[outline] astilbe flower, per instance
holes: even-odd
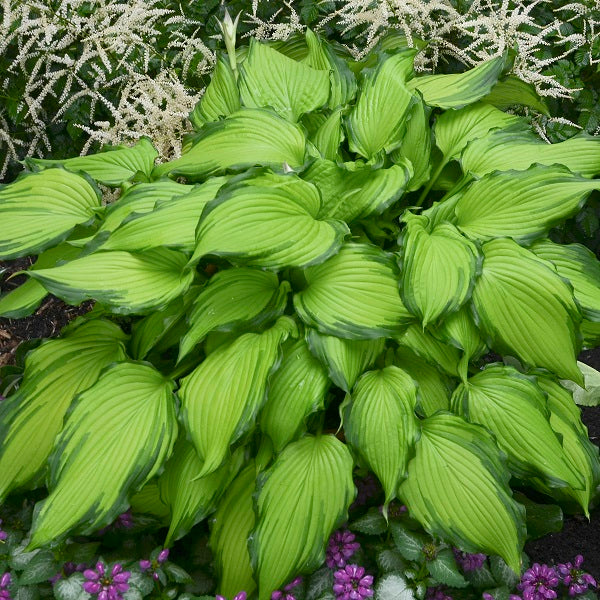
[[[597,587],[597,581],[589,574],[580,569],[584,559],[582,555],[577,555],[572,563],[570,562],[558,564],[556,568],[560,579],[564,585],[568,587],[568,592],[569,596],[574,596],[582,594],[586,592],[590,586]]]
[[[479,553],[470,553],[464,552],[454,546],[453,550],[454,556],[457,563],[464,572],[474,571],[480,569],[483,565],[487,557],[485,554]]]
[[[452,600],[452,597],[446,594],[444,586],[436,586],[432,587],[427,587],[425,599],[428,600]]]
[[[169,554],[169,549],[164,549],[159,552],[156,559],[152,560],[144,559],[139,561],[139,565],[142,572],[151,571],[151,576],[157,582],[160,578],[158,571],[161,565],[167,561]],[[241,599],[245,600],[245,598]]]
[[[522,577],[517,587],[522,593],[523,600],[548,600],[556,598],[557,594],[555,590],[559,583],[559,579],[556,570],[544,564],[534,563],[532,567],[526,570]]]
[[[332,569],[336,567],[341,568],[345,567],[350,559],[360,547],[360,543],[355,540],[355,535],[348,530],[338,530],[332,534],[329,540],[328,547],[326,553],[326,563],[328,567]]]
[[[336,595],[336,600],[361,600],[373,596],[373,576],[365,574],[365,570],[362,566],[354,565],[347,565],[334,573],[334,581],[333,590]]]
[[[114,565],[109,575],[106,571],[106,567],[102,562],[98,562],[94,570],[90,569],[85,570],[83,574],[87,581],[83,582],[83,588],[85,592],[93,595],[97,595],[97,600],[122,600],[122,594],[129,589],[128,581],[131,576],[130,571],[123,571],[122,565],[118,563]]]

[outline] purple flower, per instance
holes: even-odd
[[[348,530],[338,530],[332,534],[329,540],[326,555],[326,563],[329,568],[341,568],[345,567],[349,560],[360,547],[360,543],[355,541],[355,535]]]
[[[0,542],[5,542],[8,536],[7,532],[3,531],[0,527]],[[0,519],[0,526],[2,523],[2,519]]]
[[[452,600],[452,597],[446,594],[444,586],[436,586],[432,587],[428,587],[426,591],[426,597],[425,595],[426,600]]]
[[[479,553],[470,553],[464,552],[453,546],[453,552],[457,563],[464,572],[474,571],[480,569],[483,565],[487,557],[485,554]]]
[[[296,577],[281,590],[275,590],[271,595],[271,600],[296,600],[294,595],[290,592],[296,587],[302,583],[303,579],[302,577]]]
[[[557,594],[555,590],[559,583],[559,579],[556,570],[545,565],[534,563],[532,567],[525,571],[521,578],[521,581],[517,587],[522,593],[523,600],[548,600],[556,598]]]
[[[139,561],[139,565],[142,572],[151,571],[151,576],[155,581],[159,581],[160,577],[159,572],[161,565],[167,561],[169,554],[169,549],[164,549],[159,552],[155,560],[150,560],[144,559]]]
[[[370,575],[365,575],[365,568],[355,565],[347,565],[334,573],[334,580],[333,591],[335,592],[337,600],[361,600],[373,596],[373,577]]]
[[[580,569],[584,559],[582,555],[577,555],[574,560],[574,564],[570,562],[558,564],[557,569],[558,575],[565,586],[568,586],[568,592],[569,596],[574,596],[582,594],[587,591],[589,586],[597,587],[597,582],[591,575]]]
[[[245,591],[240,591],[239,593],[234,596],[233,600],[246,600],[247,595]],[[216,600],[228,600],[223,596],[218,594],[215,596]]]
[[[368,500],[378,495],[381,489],[380,485],[375,477],[372,473],[368,473],[365,477],[359,478],[355,478],[354,482],[357,489],[357,496],[350,508],[351,510],[364,505],[367,504]]]
[[[101,561],[96,564],[95,570],[87,569],[83,573],[87,581],[83,582],[83,587],[84,591],[93,595],[97,595],[97,600],[122,600],[122,594],[129,589],[128,581],[131,575],[130,571],[123,571],[122,566],[118,563],[114,565],[109,575],[106,571],[106,567]]]
[[[11,600],[10,591],[7,589],[10,585],[12,581],[11,575],[9,572],[5,572],[0,578],[0,600]]]
[[[116,531],[124,529],[131,529],[134,525],[133,515],[130,510],[125,511],[127,512],[122,513],[117,517],[113,523],[107,526],[102,528],[97,531],[97,535],[103,535],[110,531]]]

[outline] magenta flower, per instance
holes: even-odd
[[[0,542],[5,542],[8,536],[7,532],[3,531],[0,527]],[[2,519],[0,519],[0,526],[2,523]]]
[[[167,561],[169,554],[169,549],[162,549],[154,560],[150,560],[144,559],[139,561],[139,565],[142,572],[151,571],[151,575],[154,580],[157,581],[160,579],[159,572],[161,565]]]
[[[246,600],[247,596],[246,591],[242,591],[240,592],[234,596],[233,600]],[[223,596],[218,594],[215,596],[216,600],[228,600]]]
[[[555,590],[559,583],[559,579],[556,570],[545,565],[534,563],[532,567],[525,571],[517,587],[522,593],[523,600],[550,600],[556,598],[557,594]]]
[[[329,568],[341,568],[345,567],[349,560],[360,547],[360,543],[355,541],[355,535],[348,530],[338,530],[332,534],[329,540],[326,555],[326,563]]]
[[[10,572],[5,572],[0,578],[0,600],[11,600],[11,596],[10,592],[7,588],[11,585],[12,580]]]
[[[474,571],[480,569],[483,565],[487,557],[485,554],[479,553],[470,553],[464,552],[453,546],[453,552],[457,563],[464,572]]]
[[[94,570],[90,569],[86,569],[83,574],[87,581],[83,582],[83,590],[92,595],[97,595],[97,600],[122,600],[122,594],[129,589],[128,581],[131,576],[130,571],[123,571],[122,566],[118,563],[114,565],[109,575],[106,571],[106,567],[102,562],[98,562]]]
[[[377,496],[381,490],[381,488],[376,478],[372,473],[368,473],[365,477],[359,478],[355,478],[354,482],[357,490],[357,494],[356,498],[350,507],[351,510],[364,505],[372,498]]]
[[[294,588],[298,586],[302,583],[303,579],[302,577],[296,577],[281,590],[275,590],[271,595],[271,600],[296,600],[295,596],[291,592]]]
[[[582,555],[577,555],[574,560],[574,563],[568,562],[557,565],[557,569],[558,575],[561,580],[568,589],[569,596],[574,596],[582,594],[586,592],[590,586],[597,587],[597,581],[589,574],[580,569],[584,559]]]
[[[452,597],[446,594],[444,586],[436,586],[432,587],[428,587],[426,591],[426,597],[425,595],[426,600],[452,600]]]
[[[361,600],[373,596],[373,576],[365,574],[365,568],[355,565],[347,565],[334,573],[334,581],[333,590],[336,595],[336,600]]]

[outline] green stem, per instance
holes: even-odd
[[[443,169],[446,166],[447,162],[446,158],[444,157],[429,180],[429,181],[425,188],[421,194],[415,206],[419,207],[423,205],[424,201],[427,196],[433,185],[437,180]]]

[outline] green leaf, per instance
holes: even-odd
[[[334,528],[346,517],[348,508],[353,499],[355,492],[352,476],[353,460],[346,446],[332,435],[309,436],[288,445],[278,457],[272,467],[261,476],[257,500],[257,524],[249,543],[251,558],[257,580],[260,600],[269,600],[272,591],[279,588],[299,572],[315,570],[324,561],[326,543]]]
[[[0,234],[0,259],[11,259],[38,253],[47,248],[55,245],[66,239],[76,225],[90,223],[100,205],[101,196],[98,188],[85,178],[61,168],[52,168],[41,172],[23,174],[12,183],[4,186],[0,186],[0,219],[2,223]]]
[[[573,395],[573,401],[580,406],[596,406],[600,405],[600,373],[592,367],[582,362],[577,361],[577,365],[583,377],[583,386],[580,386],[573,382],[568,380],[562,381],[563,386],[570,390]]]
[[[301,319],[308,325],[316,328],[322,333],[350,339],[372,339],[399,334],[412,317],[400,301],[395,266],[390,256],[373,245],[348,243],[343,245],[338,254],[328,259],[322,264],[306,269],[305,274],[308,287],[294,296],[294,306]]]
[[[426,564],[430,574],[438,583],[449,586],[458,588],[467,587],[468,583],[458,569],[452,550],[448,549],[441,549],[433,560],[427,562]]]
[[[196,141],[179,159],[156,166],[152,174],[155,178],[167,174],[198,179],[229,169],[243,170],[254,165],[272,166],[280,170],[286,164],[293,168],[300,167],[304,162],[306,140],[299,127],[278,116],[270,110],[246,108],[234,113],[221,121],[204,125],[193,141]]]
[[[505,585],[512,589],[519,583],[519,577],[507,564],[501,557],[495,555],[489,557],[490,563],[491,571],[496,581],[499,585]]]
[[[322,123],[311,137],[311,141],[319,152],[323,159],[334,161],[338,158],[339,147],[344,137],[341,118],[342,114],[341,109],[337,109]]]
[[[83,590],[83,584],[85,579],[82,573],[76,573],[65,579],[61,579],[57,581],[52,590],[57,600],[86,600],[89,598],[89,594]]]
[[[261,334],[248,333],[241,336],[229,346],[222,346],[213,352],[189,375],[182,380],[179,392],[183,407],[186,428],[203,464],[198,476],[204,476],[216,470],[226,460],[230,445],[255,426],[256,416],[265,402],[269,375],[278,365],[281,345],[289,335],[296,336],[296,324],[288,317],[281,317],[272,328]]]
[[[182,253],[164,248],[154,248],[143,253],[131,253],[123,251],[110,251],[93,253],[56,267],[31,271],[26,271],[28,275],[40,281],[49,292],[72,304],[77,304],[88,299],[94,299],[110,308],[113,312],[123,314],[143,314],[162,307],[186,291],[194,280],[194,272],[186,267],[187,257]]]
[[[377,476],[385,491],[384,513],[387,513],[387,506],[396,496],[396,492],[399,482],[404,478],[410,451],[417,435],[417,421],[414,414],[417,389],[411,377],[398,367],[390,366],[384,369],[365,373],[358,381],[352,393],[343,404],[340,410],[343,414],[343,425],[347,440],[364,459],[368,466]]]
[[[18,578],[18,582],[19,586],[26,585],[37,584],[45,582],[57,573],[59,566],[53,552],[49,551],[39,551],[27,565]]]
[[[477,280],[472,297],[480,329],[489,339],[488,345],[501,353],[515,356],[527,364],[546,368],[560,377],[582,383],[582,377],[575,360],[577,349],[576,325],[580,317],[569,286],[543,261],[527,250],[522,248],[510,239],[498,239],[485,243],[482,249],[484,257],[481,275]]]
[[[332,570],[326,566],[311,574],[308,582],[305,600],[317,600],[318,598],[322,598],[323,594],[332,592],[332,590],[334,579]]]
[[[561,531],[563,527],[563,512],[559,506],[552,504],[541,504],[534,502],[521,493],[515,493],[515,499],[525,507],[526,511],[526,517],[527,533],[528,539],[537,539],[545,536],[549,534]],[[499,583],[506,581],[512,588],[518,581],[518,577],[510,571],[500,557],[490,557],[490,562],[495,576]],[[517,580],[512,583],[515,578]]]
[[[187,320],[189,326],[180,343],[179,362],[185,356],[211,331],[233,331],[243,325],[251,324],[256,326],[283,314],[290,288],[289,283],[284,280],[280,285],[276,275],[272,273],[250,268],[235,268],[219,272],[212,277],[207,285],[196,298]]]
[[[349,393],[357,379],[366,369],[372,365],[383,350],[385,345],[385,338],[361,340],[350,340],[321,334],[313,329],[308,329],[306,337],[310,350],[321,362],[327,369],[329,377],[333,383],[345,391]]]
[[[318,218],[321,203],[318,188],[294,175],[263,174],[244,179],[225,188],[219,197],[206,206],[197,229],[197,243],[192,262],[207,254],[219,255],[242,262],[247,265],[275,269],[290,266],[305,266],[321,262],[338,250],[349,229],[343,221]]]
[[[415,592],[402,575],[397,573],[389,573],[378,579],[375,590],[375,597],[379,600],[416,600]]]
[[[420,533],[412,531],[400,523],[396,522],[391,522],[389,526],[395,546],[402,556],[406,559],[414,561],[421,561],[424,556],[423,548],[427,543],[427,538]]]
[[[170,509],[161,498],[157,479],[156,478],[149,481],[136,493],[130,497],[131,510],[135,513],[150,515],[156,518],[163,524],[169,525],[170,519]]]
[[[422,428],[420,439],[416,443],[416,454],[409,464],[408,477],[400,486],[399,494],[408,507],[410,514],[420,522],[426,530],[445,539],[469,552],[481,552],[500,555],[516,573],[520,573],[521,553],[525,535],[524,509],[512,499],[508,482],[510,475],[500,460],[498,450],[491,435],[480,426],[468,424],[459,417],[446,413],[439,413],[421,422]]]
[[[482,98],[482,102],[485,102],[503,110],[515,105],[528,106],[545,115],[550,116],[548,108],[543,98],[539,97],[533,85],[524,81],[513,75],[509,75],[496,83],[488,94]]]
[[[3,441],[0,457],[0,499],[4,498],[7,493],[36,479],[44,467],[57,435],[62,428],[64,416],[74,396],[94,384],[103,368],[113,362],[125,359],[124,343],[127,337],[116,324],[101,320],[92,320],[69,332],[59,339],[45,342],[27,356],[23,382],[18,391],[0,404],[0,437]]]
[[[403,572],[408,568],[407,562],[400,553],[392,549],[385,549],[377,554],[376,559],[378,568],[384,573],[395,572]]]
[[[33,169],[44,169],[58,165],[62,165],[71,171],[83,171],[99,183],[113,187],[117,187],[133,178],[140,173],[147,179],[152,171],[158,153],[149,138],[143,137],[137,144],[131,147],[122,146],[106,147],[99,153],[60,160],[52,159],[42,159],[28,158],[25,162],[27,166]]]
[[[506,59],[502,55],[486,61],[463,73],[457,74],[450,74],[428,75],[414,78],[408,84],[409,91],[417,90],[421,93],[426,104],[444,109],[459,108],[475,102],[487,95],[496,83],[505,65]]]
[[[536,165],[525,171],[512,171],[491,173],[472,183],[457,201],[454,211],[456,215],[456,226],[465,234],[473,239],[486,240],[505,236],[512,237],[517,242],[528,243],[547,233],[550,228],[578,211],[583,205],[587,196],[593,189],[600,189],[600,180],[589,180],[574,174],[560,165],[547,166]]]
[[[373,507],[368,510],[368,512],[354,521],[349,526],[350,529],[366,535],[380,535],[386,532],[388,528],[388,523],[378,508]]]
[[[305,340],[302,338],[292,343],[290,341],[284,349],[282,363],[271,379],[266,401],[260,416],[261,430],[269,436],[276,452],[280,452],[292,440],[297,439],[306,428],[306,418],[311,414],[324,408],[325,395],[330,385],[328,376],[322,365],[311,353]]]
[[[147,363],[122,362],[107,368],[92,387],[80,394],[57,441],[51,460],[50,495],[37,506],[29,548],[36,548],[61,538],[76,527],[86,534],[110,523],[128,507],[127,496],[131,491],[136,491],[157,472],[171,451],[177,434],[177,423],[173,393],[173,384]]]

